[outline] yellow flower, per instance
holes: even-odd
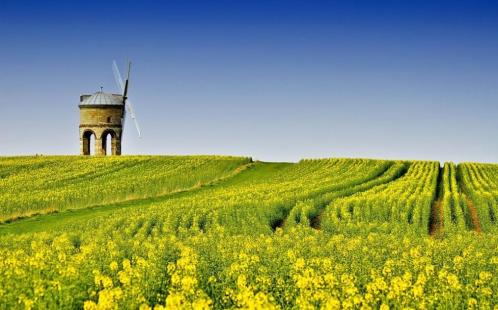
[[[491,273],[486,271],[483,271],[479,273],[479,279],[483,282],[481,283],[485,283],[492,279],[492,275]]]
[[[304,268],[305,264],[305,262],[303,258],[298,258],[294,264],[295,269],[299,270],[300,269]]]
[[[86,310],[97,310],[98,308],[97,304],[94,303],[96,302],[90,301],[85,301],[84,304],[83,309]]]
[[[124,270],[128,270],[131,269],[131,263],[129,259],[124,259],[122,263],[123,267]]]
[[[480,289],[481,294],[485,296],[489,296],[493,295],[493,292],[489,287],[485,287]]]
[[[383,305],[382,303],[379,309],[380,310],[388,310],[390,309],[389,305],[383,303]]]
[[[424,291],[423,287],[419,285],[415,285],[413,288],[413,295],[418,298],[422,297],[424,293]]]
[[[122,288],[115,288],[111,289],[106,289],[102,291],[99,292],[98,307],[100,309],[112,309],[117,308],[118,304],[117,302],[123,297],[123,293],[121,289]]]
[[[451,288],[455,289],[459,289],[460,287],[460,285],[459,280],[457,276],[453,274],[448,274],[447,279],[448,283],[451,287]]]
[[[454,264],[456,269],[461,269],[464,262],[464,261],[463,257],[459,256],[456,256],[453,260]]]
[[[193,278],[195,277],[188,276],[184,276],[181,281],[181,286],[184,291],[189,292],[193,291],[197,283],[197,279]]]
[[[469,298],[467,302],[468,307],[471,308],[475,308],[477,305],[477,300],[473,298]]]
[[[140,304],[139,310],[151,310],[151,307],[150,306],[146,304],[142,304],[141,306]]]
[[[124,271],[120,271],[118,274],[119,281],[124,285],[126,285],[130,284],[131,280],[130,276],[129,276],[128,272]]]
[[[328,298],[324,306],[325,309],[335,310],[336,309],[341,309],[341,303],[337,298],[331,297],[332,298]]]
[[[117,262],[114,261],[110,263],[110,268],[112,271],[116,271],[118,268],[119,267]]]
[[[206,310],[212,308],[210,307],[212,303],[211,300],[202,298],[195,300],[192,304],[192,308],[196,310]]]
[[[166,309],[180,309],[184,308],[184,305],[186,302],[183,295],[175,293],[172,293],[168,295],[166,299]]]

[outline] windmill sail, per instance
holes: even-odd
[[[127,78],[125,83],[122,78],[118,67],[115,60],[113,62],[113,71],[116,83],[123,94],[123,102],[125,106],[126,110],[130,115],[134,122],[139,138],[141,137],[141,131],[133,109],[131,102],[128,97],[128,89],[129,81],[131,66],[131,62],[129,63],[128,72]],[[124,115],[123,124],[126,117]]]
[[[128,98],[125,105],[127,109],[130,114],[130,115],[134,122],[139,138],[141,138],[141,131],[137,120],[135,114],[130,100]]]
[[[115,60],[113,60],[113,72],[115,80],[116,83],[120,91],[120,92],[124,94],[124,83],[121,77],[121,75],[118,67]],[[122,125],[124,129],[126,117],[126,108],[123,113],[122,121]],[[124,97],[123,99],[123,103],[126,107],[126,102]]]
[[[121,77],[121,75],[118,67],[115,60],[114,62],[113,60],[113,71],[116,83],[122,93],[124,93],[124,83]]]

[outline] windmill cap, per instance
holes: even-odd
[[[80,98],[80,105],[123,105],[123,96],[118,94],[105,93],[100,91],[90,95],[82,95]]]

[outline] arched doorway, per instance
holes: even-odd
[[[103,132],[101,140],[102,140],[102,151],[103,155],[116,155],[116,133],[112,130],[107,130]]]
[[[83,133],[83,155],[95,155],[95,140],[96,138],[94,132],[90,130],[88,130]]]

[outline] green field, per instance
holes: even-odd
[[[498,306],[498,165],[470,163],[455,164],[424,161],[399,161],[339,158],[306,160],[295,163],[252,162],[251,158],[212,156],[133,156],[113,157],[41,156],[41,157],[0,157],[0,309],[26,308],[41,309],[163,309],[245,308],[258,309],[305,309],[472,308],[489,309]]]

